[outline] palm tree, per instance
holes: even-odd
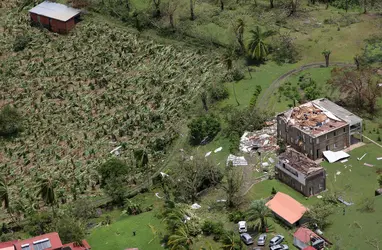
[[[169,246],[171,250],[186,249],[190,249],[190,248],[193,244],[193,240],[189,233],[187,226],[183,225],[185,226],[180,227],[175,233],[169,237],[168,246]]]
[[[4,177],[0,177],[0,201],[3,205],[4,203],[4,208],[8,210],[9,206],[9,191],[7,183]]]
[[[322,53],[323,56],[324,54],[326,65],[326,67],[329,67],[329,59],[331,52],[330,50],[325,49]]]
[[[223,249],[227,250],[231,250],[242,249],[243,244],[239,237],[238,239],[237,233],[233,232],[227,232],[224,236],[223,241],[222,239],[223,245]]]
[[[271,213],[270,209],[266,206],[266,204],[265,200],[256,200],[254,201],[253,201],[247,213],[248,217],[248,220],[253,221],[254,221],[255,227],[258,231],[264,232],[266,231],[267,223],[266,218],[271,217]]]
[[[51,206],[53,211],[53,214],[55,214],[54,207],[56,204],[56,200],[55,189],[57,185],[57,181],[50,177],[48,178],[40,178],[38,181],[39,189],[37,195],[38,196],[42,196],[40,197],[44,200],[45,204]]]
[[[264,60],[268,53],[268,49],[266,43],[264,42],[265,38],[265,33],[262,32],[260,27],[256,25],[256,29],[250,31],[252,35],[251,42],[250,40],[249,48],[251,53],[251,57],[257,60]]]

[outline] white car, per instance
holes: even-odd
[[[269,245],[272,246],[278,245],[284,240],[284,236],[279,234],[280,235],[277,235],[271,239]]]
[[[247,228],[246,221],[239,221],[238,224],[239,229],[239,233],[243,233],[247,232]]]
[[[270,247],[270,250],[289,250],[289,247],[288,246],[284,244],[285,245],[275,245]]]

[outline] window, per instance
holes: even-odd
[[[319,187],[320,191],[322,188],[322,184],[320,182]]]
[[[306,146],[304,144],[303,148],[305,152],[306,149]]]
[[[325,138],[328,139],[328,134],[327,135],[326,133]]]
[[[333,144],[333,148],[337,148],[337,145],[335,144]]]
[[[343,128],[343,132],[346,132],[346,128]]]
[[[313,155],[313,151],[311,149],[310,151],[310,155],[312,156]]]
[[[329,145],[326,145],[326,150],[329,150]]]
[[[291,136],[290,138],[290,142],[293,143],[293,140]]]
[[[303,186],[301,184],[301,191],[303,191]]]
[[[278,120],[279,124],[281,124],[281,120]]]
[[[335,137],[336,135],[336,131],[335,130],[333,134],[334,134]]]
[[[319,138],[317,138],[316,141],[317,144],[319,144]]]
[[[309,143],[312,143],[312,139],[311,136],[309,141],[311,142]]]
[[[304,143],[305,141],[305,135],[302,135],[303,141]]]

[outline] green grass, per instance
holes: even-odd
[[[128,248],[132,248],[136,247],[140,249],[151,250],[156,250],[161,248],[160,243],[158,238],[155,238],[149,226],[152,225],[156,230],[163,231],[164,229],[164,224],[159,219],[155,217],[155,212],[147,212],[139,215],[133,216],[122,215],[114,222],[108,226],[101,226],[92,230],[87,239],[93,250],[122,250]],[[133,231],[136,231],[136,236],[133,236]]]
[[[327,188],[332,191],[336,191],[340,193],[346,201],[354,202],[354,205],[346,207],[345,215],[343,215],[343,205],[337,208],[334,214],[329,217],[332,223],[325,231],[325,234],[331,241],[338,242],[342,249],[373,249],[365,242],[369,239],[380,239],[382,228],[382,218],[380,215],[382,212],[382,197],[374,197],[374,190],[378,187],[376,169],[378,167],[382,167],[382,162],[376,160],[376,157],[382,157],[382,149],[375,145],[370,144],[353,150],[349,153],[351,156],[348,162],[344,163],[339,162],[331,164],[325,162],[323,165],[326,169],[328,174],[327,181]],[[369,213],[358,211],[361,206],[364,198],[370,198],[375,200],[375,212]],[[359,162],[356,157],[361,157],[364,153],[368,154]],[[368,167],[363,165],[364,162],[375,165],[373,167]],[[336,175],[337,171],[341,171],[341,175]]]

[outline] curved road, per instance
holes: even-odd
[[[268,108],[268,103],[270,99],[270,97],[280,85],[281,81],[293,74],[296,73],[309,69],[314,68],[325,67],[325,63],[321,62],[316,62],[318,63],[312,63],[303,65],[298,68],[289,71],[282,75],[271,83],[271,84],[266,90],[257,103],[257,107],[259,107]],[[344,62],[334,62],[330,63],[330,65],[331,66],[352,67],[356,67],[354,66],[356,65],[348,63]]]

